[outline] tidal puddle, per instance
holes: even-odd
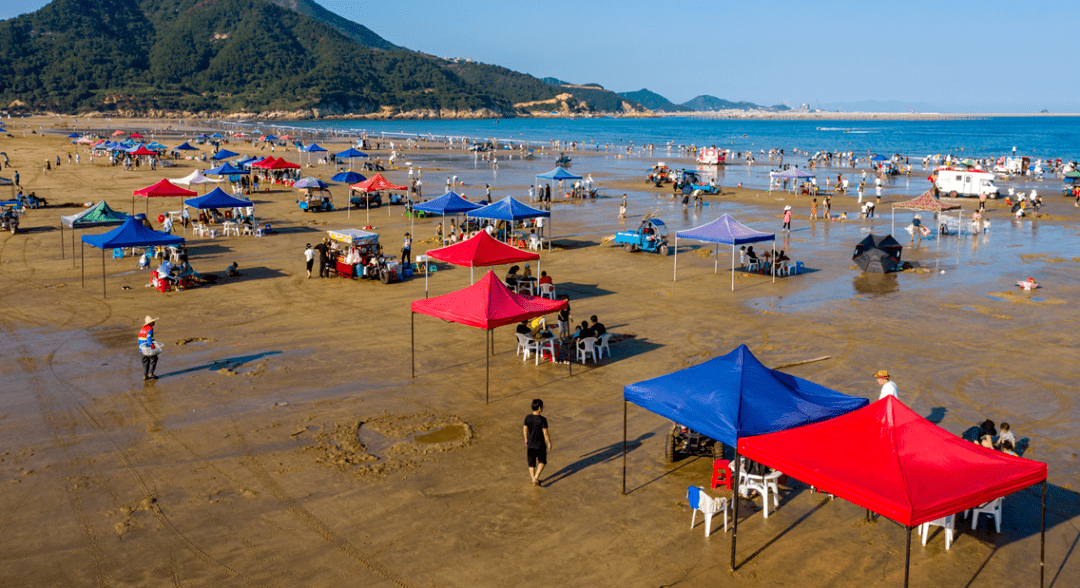
[[[466,436],[466,430],[464,426],[460,425],[451,425],[445,428],[422,434],[414,434],[413,441],[420,443],[439,443],[464,440]]]
[[[1003,298],[995,296],[989,295],[987,295],[987,299],[988,298],[995,301],[1002,302],[1006,302],[1007,300]]]

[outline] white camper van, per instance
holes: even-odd
[[[960,170],[949,168],[940,168],[935,171],[935,185],[940,196],[958,197],[962,196],[973,197],[978,197],[985,192],[989,198],[998,198],[999,191],[994,182],[994,174],[985,171],[969,170]]]
[[[726,160],[727,152],[726,150],[714,147],[702,147],[698,152],[696,160],[697,163],[703,165],[723,165]]]

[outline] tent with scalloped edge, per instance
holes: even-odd
[[[489,399],[490,369],[490,356],[486,347],[493,344],[492,329],[513,324],[560,311],[569,305],[565,300],[556,301],[538,297],[520,295],[511,291],[495,276],[494,272],[490,271],[485,276],[469,287],[433,298],[413,301],[410,306],[411,312],[412,346],[412,375],[415,379],[415,317],[417,313],[485,330],[486,386],[486,403]]]
[[[823,422],[739,440],[738,454],[762,463],[806,484],[896,521],[907,529],[907,558],[909,566],[911,530],[921,524],[965,511],[1039,483],[1042,487],[1043,510],[1042,533],[1045,545],[1045,505],[1047,470],[1046,464],[984,447],[953,434],[923,418],[893,396],[888,396],[868,406]]]

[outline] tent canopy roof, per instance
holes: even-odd
[[[491,270],[486,275],[474,284],[466,288],[437,297],[411,302],[411,311],[457,323],[484,329],[491,329],[512,324],[559,311],[569,305],[565,300],[555,301],[543,298],[519,295],[510,291],[495,275]]]
[[[483,206],[468,201],[463,198],[454,192],[450,191],[441,196],[430,201],[415,205],[413,209],[434,214],[449,215],[465,213],[481,208]]]
[[[133,194],[137,196],[154,197],[187,196],[195,196],[196,192],[182,188],[173,184],[166,179],[163,179],[157,183],[142,189],[134,191]]]
[[[783,171],[775,173],[774,177],[785,179],[795,179],[815,177],[815,174],[804,171],[794,167]]]
[[[739,440],[740,453],[829,493],[879,513],[904,525],[913,526],[965,510],[1045,480],[1047,475],[1047,464],[1005,454],[962,439],[924,419],[894,397],[889,396],[866,407],[827,421],[795,429]]]
[[[369,156],[365,153],[360,151],[351,147],[346,150],[336,154],[335,157],[340,158],[365,158]]]
[[[104,234],[92,235],[85,235],[81,237],[82,241],[100,249],[155,246],[161,246],[182,243],[184,238],[157,231],[148,228],[139,221],[133,217],[129,217],[118,227]]]
[[[209,169],[204,173],[214,175],[236,175],[249,174],[250,171],[239,168],[228,162],[225,163],[217,167]]]
[[[775,240],[775,235],[754,230],[741,224],[728,214],[724,214],[719,218],[711,222],[689,230],[675,233],[678,238],[687,238],[730,245],[739,245],[758,242]]]
[[[200,170],[195,170],[186,177],[172,180],[173,184],[194,185],[208,183],[219,183],[224,180],[219,180],[207,178]]]
[[[551,171],[544,174],[540,174],[536,176],[538,178],[552,180],[564,180],[581,179],[582,176],[575,175],[560,166]]]
[[[226,193],[219,187],[215,187],[212,191],[202,196],[185,200],[185,205],[198,209],[225,209],[253,207],[253,202],[238,199]]]
[[[468,216],[475,218],[483,218],[509,221],[543,217],[550,217],[550,212],[539,210],[528,206],[520,202],[509,196],[506,198],[473,211],[469,212]]]
[[[960,209],[961,205],[955,205],[943,203],[934,196],[932,189],[911,200],[897,203],[893,205],[893,209],[902,209],[937,212]]]
[[[380,173],[371,178],[356,184],[350,185],[350,190],[369,192],[388,190],[406,190],[407,188],[403,186],[398,186],[391,183]]]
[[[809,381],[766,368],[743,344],[728,354],[664,376],[629,385],[624,388],[624,399],[729,445],[735,445],[740,438],[783,430],[836,417],[866,405],[868,400],[842,394]]]
[[[293,185],[294,188],[301,189],[324,189],[329,186],[319,178],[309,176],[296,181]]]
[[[222,160],[230,158],[239,155],[238,153],[227,150],[222,150],[212,156],[212,160]]]
[[[427,251],[427,256],[459,266],[472,267],[502,265],[541,259],[539,254],[521,250],[496,240],[485,231],[479,231],[474,237],[452,245]]]
[[[332,181],[352,184],[364,181],[366,178],[360,174],[351,170],[347,170],[334,175],[331,178]]]
[[[303,152],[326,152],[327,150],[316,143],[312,143],[312,144],[302,147],[301,150]]]
[[[74,215],[61,216],[61,220],[64,225],[73,228],[82,228],[100,226],[106,226],[122,224],[129,216],[128,214],[115,211],[108,206],[104,199],[98,203],[83,211]]]

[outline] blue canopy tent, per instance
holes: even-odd
[[[72,133],[68,135],[67,138],[80,138],[81,136],[80,134],[76,133]]]
[[[886,161],[889,159],[881,154],[877,154],[870,158],[870,161],[877,162]]]
[[[339,159],[348,158],[350,168],[352,165],[352,158],[367,158],[368,155],[354,148],[350,147],[349,149],[336,154],[335,153],[335,158]]]
[[[626,486],[626,433],[627,403],[633,403],[711,438],[735,448],[735,471],[739,472],[738,442],[740,438],[776,432],[831,419],[868,405],[869,400],[839,393],[818,384],[765,367],[743,344],[728,354],[670,374],[626,386],[624,392],[623,492]],[[735,500],[731,555],[734,569],[739,500]],[[739,494],[739,475],[734,475],[734,497]]]
[[[187,142],[185,142],[180,145],[176,147],[176,150],[183,151],[196,150],[200,150],[196,147],[192,146]]]
[[[745,244],[768,241],[773,241],[773,250],[775,254],[775,234],[756,231],[740,223],[728,214],[724,214],[719,218],[707,224],[685,231],[676,232],[673,281],[677,281],[677,262],[678,242],[679,238],[686,238],[715,243],[717,244],[715,254],[714,273],[718,273],[718,250],[719,244],[732,245],[732,292],[734,288],[735,256],[735,246]],[[775,283],[775,268],[772,273]]]
[[[134,217],[128,217],[120,226],[106,233],[97,235],[85,235],[81,237],[82,283],[85,287],[85,243],[102,250],[102,263],[103,297],[107,298],[105,264],[105,251],[109,249],[118,249],[134,247],[147,247],[172,245],[185,242],[183,238],[147,228],[142,222]]]
[[[412,206],[414,210],[421,211],[430,214],[437,214],[442,216],[444,223],[446,215],[456,215],[470,212],[484,207],[481,205],[469,202],[453,191],[449,191],[443,195],[430,201]],[[443,234],[445,235],[445,226],[443,226]]]
[[[244,208],[253,207],[253,203],[248,200],[243,200],[233,197],[218,187],[203,196],[184,200],[184,205],[199,209],[221,209]]]
[[[299,149],[300,152],[309,154],[309,166],[310,164],[310,153],[317,152],[327,152],[328,150],[320,146],[316,143],[312,143],[303,147]]]
[[[582,179],[582,176],[575,175],[560,166],[551,171],[544,174],[540,174],[536,176],[537,180],[541,179],[557,181],[570,180],[577,180]],[[539,186],[539,182],[537,182],[537,186]]]
[[[216,132],[209,136],[212,138],[224,138],[224,135]]]
[[[252,173],[248,170],[239,168],[228,162],[226,162],[219,166],[205,171],[204,173],[211,175],[228,176],[229,181],[234,182],[238,180],[233,177]]]
[[[272,142],[280,140],[276,137],[268,134],[263,136],[261,140],[265,142]]]
[[[238,156],[238,153],[223,149],[218,152],[210,158],[216,161],[219,161],[227,159]]]
[[[531,219],[544,217],[551,218],[550,212],[533,208],[516,200],[512,197],[508,196],[502,200],[466,213],[466,217],[481,218],[508,221]],[[549,235],[549,252],[551,249],[551,239]]]
[[[814,173],[807,172],[796,167],[794,167],[778,172],[770,172],[770,192],[773,185],[773,179],[792,180],[798,180],[817,177]]]

